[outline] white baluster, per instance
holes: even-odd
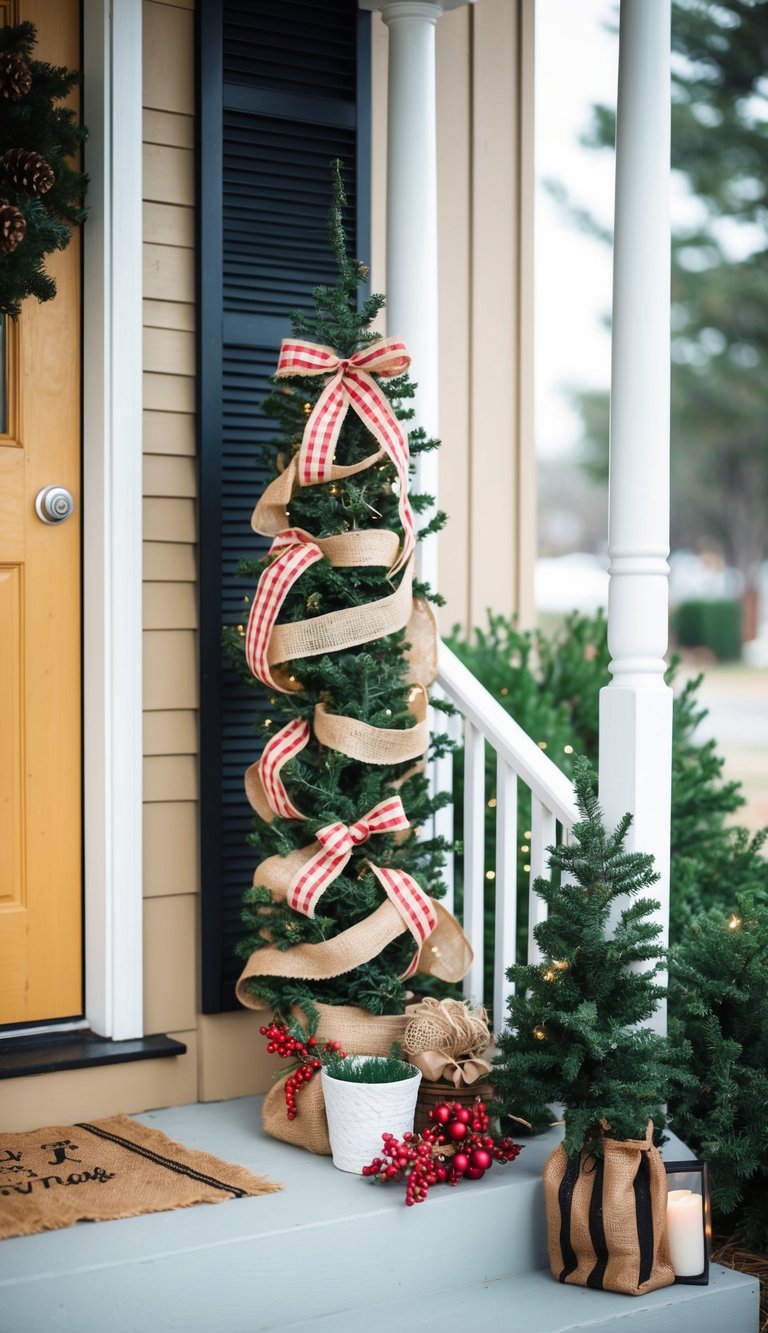
[[[473,962],[464,980],[464,994],[476,1004],[483,1003],[484,927],[484,863],[485,853],[484,840],[485,790],[485,739],[468,721],[465,728],[464,818],[464,901],[463,920],[464,930],[474,952]]]
[[[435,794],[447,792],[453,797],[453,751],[434,760],[430,767],[431,777],[431,791]],[[452,798],[450,803],[436,812],[433,821],[434,836],[444,838],[450,845],[454,841],[454,806]],[[443,903],[448,911],[454,912],[454,859],[453,852],[449,851],[446,855],[446,860],[442,875],[446,888],[446,894]],[[431,709],[430,735],[440,732],[451,736],[456,730],[456,726],[448,726],[455,720],[439,710]],[[433,698],[445,699],[445,694],[436,685],[432,691]]]
[[[506,979],[506,971],[516,960],[517,900],[517,776],[503,759],[497,755],[496,804],[495,960],[494,967],[493,1018],[494,1031],[500,1032],[505,1025],[507,1000],[514,990],[513,984]]]
[[[528,962],[535,963],[543,957],[532,933],[535,926],[546,919],[547,913],[546,905],[533,890],[533,885],[537,876],[547,877],[549,869],[547,847],[554,844],[556,835],[556,822],[555,815],[545,807],[537,797],[532,794],[529,907],[528,950]]]

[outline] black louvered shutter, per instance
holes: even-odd
[[[348,0],[199,0],[199,382],[201,694],[200,777],[202,893],[202,1009],[208,1013],[235,1007],[233,984],[241,967],[233,948],[241,933],[241,899],[254,871],[254,853],[245,842],[253,820],[243,792],[243,772],[258,755],[254,721],[268,706],[263,690],[255,697],[222,661],[221,625],[247,622],[249,586],[234,575],[238,559],[266,548],[250,531],[250,513],[267,480],[258,461],[258,443],[272,434],[272,425],[259,409],[275,367],[281,339],[290,333],[290,311],[311,308],[312,287],[336,279],[328,238],[332,159],[342,158],[350,207],[346,226],[352,253],[365,257],[369,250],[370,18]]]

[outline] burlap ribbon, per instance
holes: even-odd
[[[427,696],[422,686],[414,686],[411,692],[409,710],[416,720],[414,727],[392,729],[375,727],[358,720],[329,712],[325,704],[317,704],[314,714],[314,732],[319,743],[360,762],[377,765],[396,765],[423,756],[429,743],[427,720]],[[265,822],[272,822],[275,816],[292,819],[304,819],[303,815],[290,798],[281,777],[282,768],[306,747],[310,736],[309,723],[295,718],[267,741],[260,760],[250,766],[245,775],[245,791],[251,806]]]
[[[471,1010],[462,1001],[451,999],[438,1000],[428,997],[423,1001],[409,1010],[409,1021],[404,1037],[403,1048],[413,1064],[420,1068],[427,1079],[434,1081],[441,1079],[451,1082],[456,1088],[476,1082],[491,1072],[493,1066],[480,1055],[489,1046],[491,1038],[486,1009],[482,1008]]]
[[[431,1081],[443,1080],[450,1082],[457,1088],[477,1082],[492,1072],[492,1065],[481,1058],[464,1058],[459,1060],[434,1052],[424,1052],[409,1057],[411,1062],[421,1070],[425,1078]]]
[[[406,564],[415,546],[415,528],[408,498],[408,443],[405,431],[373,377],[392,378],[404,374],[411,362],[405,344],[393,338],[383,338],[342,360],[332,348],[295,339],[283,339],[275,378],[331,376],[315,404],[305,426],[299,455],[298,478],[302,487],[332,480],[334,452],[345,416],[350,406],[395,465],[399,482],[399,514],[404,534],[403,547],[393,567],[393,573]]]
[[[302,529],[289,527],[276,534],[269,553],[274,558],[261,575],[253,601],[245,637],[245,656],[252,673],[266,685],[281,692],[289,692],[290,687],[273,674],[271,668],[274,664],[326,652],[340,651],[400,630],[408,623],[412,608],[411,589],[414,566],[409,565],[395,591],[389,596],[364,605],[330,613],[311,620],[277,626],[276,621],[285,599],[293,586],[308,568],[326,555],[337,565],[381,564],[382,551],[391,550],[391,543],[375,541],[377,533],[346,534],[317,541]]]
[[[388,596],[361,606],[333,612],[297,623],[276,625],[272,633],[268,653],[269,665],[329,653],[337,653],[386,636],[404,628],[408,624],[412,609],[413,564],[411,562],[404,571],[397,590]],[[284,684],[276,687],[285,690]]]
[[[268,1007],[250,990],[249,982],[260,977],[273,976],[306,980],[321,980],[333,978],[358,967],[376,957],[406,930],[406,922],[388,897],[369,917],[329,939],[314,943],[299,944],[285,951],[268,944],[251,954],[237,983],[237,998],[247,1007],[257,1009]],[[461,981],[471,964],[473,953],[458,922],[438,901],[430,900],[436,919],[435,928],[408,970],[434,976],[450,982]],[[259,865],[253,876],[253,885],[267,887],[275,900],[286,900],[294,876],[317,851],[317,844],[295,850],[285,856],[271,856]]]
[[[253,510],[251,524],[254,531],[263,536],[275,536],[284,529],[289,518],[289,508],[292,497],[299,486],[298,468],[299,464],[298,456],[294,456],[279,475],[268,485]],[[342,481],[371,467],[382,458],[384,452],[380,450],[355,465],[332,466],[329,481]],[[394,540],[393,564],[400,544],[395,533],[381,531],[385,535]]]

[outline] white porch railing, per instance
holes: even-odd
[[[558,823],[566,840],[578,816],[571,783],[446,645],[440,644],[439,675],[432,695],[452,702],[458,713],[450,717],[438,711],[431,730],[447,732],[458,744],[463,740],[465,757],[463,825],[463,926],[474,952],[474,960],[463,984],[466,997],[477,1003],[492,999],[495,1030],[499,1031],[504,1024],[507,1000],[512,988],[505,971],[516,959],[517,922],[518,781],[531,791],[531,827],[523,832],[529,849],[529,920],[528,961],[534,961],[539,956],[531,930],[545,915],[545,906],[532,890],[533,880],[547,871],[546,848],[555,842]],[[495,965],[492,997],[484,995],[485,830],[487,803],[485,779],[486,743],[496,754],[495,814],[496,825],[495,898]],[[453,791],[453,755],[449,754],[432,762],[430,778],[433,791]],[[453,801],[435,815],[433,831],[451,843],[455,836]],[[446,907],[454,909],[454,860],[450,856],[444,877],[448,888]]]

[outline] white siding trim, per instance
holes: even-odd
[[[140,0],[84,0],[84,120],[90,131],[84,162],[90,176],[89,217],[84,230],[84,727],[86,1015],[95,1031],[118,1040],[142,1036],[142,620],[141,616],[142,466],[142,9]]]

